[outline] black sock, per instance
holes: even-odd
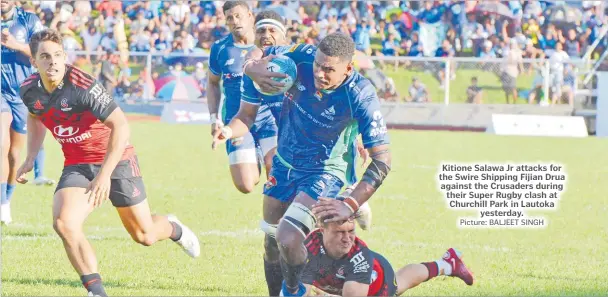
[[[181,240],[182,232],[182,227],[174,222],[170,222],[173,227],[172,233],[170,237],[173,241],[178,241],[180,238]]]
[[[93,295],[97,295],[105,297],[107,297],[107,295],[103,287],[102,281],[100,276],[97,272],[92,274],[86,275],[81,276],[81,281],[88,292],[92,293]]]
[[[279,296],[280,294],[283,278],[281,266],[279,262],[273,263],[268,262],[264,258],[264,267],[266,280],[269,292],[269,296]]]
[[[302,272],[305,266],[305,263],[296,265],[291,265],[286,262],[281,256],[280,259],[280,265],[282,269],[282,274],[286,282],[286,286],[294,292],[298,290]]]

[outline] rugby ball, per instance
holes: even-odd
[[[294,83],[297,78],[297,66],[294,61],[290,58],[284,55],[278,55],[269,61],[267,65],[267,70],[273,72],[280,72],[288,75],[284,78],[273,78],[273,80],[281,82],[286,85],[279,91],[275,93],[271,93],[263,92],[260,88],[258,84],[254,82],[255,88],[262,94],[272,96],[278,95],[284,93],[292,87]]]

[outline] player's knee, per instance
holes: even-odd
[[[60,218],[56,218],[53,223],[53,227],[55,231],[60,237],[63,241],[72,241],[82,236],[82,228],[74,223]]]
[[[151,233],[142,232],[140,231],[136,231],[131,234],[132,239],[137,243],[142,245],[145,246],[150,246],[154,244],[157,240],[155,235]]]
[[[278,248],[278,245],[276,239],[268,235],[265,236],[264,244],[265,254],[265,258],[268,262],[272,262],[272,263],[280,261],[279,260],[280,252]]]
[[[291,250],[295,249],[302,240],[302,235],[298,232],[294,230],[290,230],[283,228],[279,228],[277,231],[277,235],[276,240],[278,249],[284,253],[288,255]]]
[[[288,250],[298,249],[301,247],[305,237],[315,228],[316,222],[315,216],[310,209],[301,203],[293,202],[286,211],[280,224],[277,230],[277,236],[276,236],[279,248],[282,252],[288,252]]]
[[[236,187],[241,193],[246,194],[253,192],[256,184],[258,183],[252,180],[242,180],[240,181],[235,182],[235,185]]]
[[[19,159],[20,154],[20,150],[12,147],[9,150],[8,156],[8,160],[9,164],[13,165],[16,164]]]

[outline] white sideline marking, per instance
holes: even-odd
[[[203,231],[195,233],[199,236],[211,236],[235,238],[256,237],[263,237],[263,231],[256,229],[243,229],[241,230],[231,231],[213,230]],[[26,235],[23,236],[19,235],[7,235],[1,237],[2,241],[24,241],[47,240],[60,240],[57,234],[49,234],[47,235],[34,235],[30,236]],[[95,227],[87,231],[92,232],[123,232],[127,236],[125,228],[111,227]],[[49,226],[43,225],[15,224],[3,228],[17,227],[38,229],[38,230],[47,228]],[[86,235],[87,239],[98,240],[116,238],[119,236],[90,235]]]

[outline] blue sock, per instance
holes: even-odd
[[[286,283],[287,282],[283,281],[282,286],[283,295],[286,296],[303,296],[306,292],[306,288],[303,283],[299,282],[298,285],[298,290],[295,294],[291,293],[287,287]]]
[[[5,183],[1,183],[0,186],[0,202],[1,204],[5,204],[8,203],[7,194],[7,184]]]
[[[44,165],[45,155],[44,149],[40,149],[39,153],[38,153],[34,163],[34,175],[36,179],[43,176],[44,169]]]
[[[16,186],[15,184],[7,184],[6,187],[6,202],[3,203],[10,203],[12,196],[13,193]]]

